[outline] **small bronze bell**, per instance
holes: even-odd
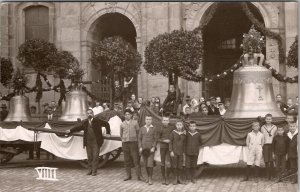
[[[9,112],[5,120],[4,120],[5,122],[16,121],[31,121],[29,106],[29,98],[23,95],[19,95],[11,98],[9,102]]]
[[[66,121],[77,121],[78,118],[82,119],[86,119],[87,117],[87,108],[88,110],[87,96],[86,92],[85,92],[81,90],[75,90],[68,92],[66,95],[66,101],[65,105],[63,109],[62,115],[59,119],[59,120]]]

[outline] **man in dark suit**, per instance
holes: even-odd
[[[68,134],[79,131],[83,130],[84,131],[83,142],[83,146],[86,147],[88,162],[89,172],[86,174],[89,175],[96,176],[97,172],[98,164],[98,160],[101,146],[102,146],[104,140],[103,138],[102,131],[102,127],[105,127],[107,135],[110,135],[110,126],[108,122],[98,119],[94,118],[94,114],[92,109],[88,109],[87,113],[88,115],[88,119],[83,121],[80,125],[73,128],[67,131]]]
[[[211,97],[210,99],[210,103],[211,103],[209,107],[208,105],[208,115],[220,115],[219,109],[217,107],[216,99],[215,97]]]
[[[287,112],[288,107],[282,100],[282,96],[279,94],[277,94],[276,97],[276,103],[278,107],[279,108],[280,108],[283,113],[286,114]]]

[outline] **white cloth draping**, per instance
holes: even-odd
[[[224,143],[222,143],[222,144],[214,146],[208,146],[200,148],[197,164],[210,163],[208,164],[217,165],[222,165],[238,163],[240,161],[242,161],[247,162],[248,148],[244,146],[237,146]],[[159,146],[158,146],[154,157],[155,161],[161,162],[160,161],[160,155]]]
[[[87,159],[86,149],[84,148],[83,147],[83,137],[77,136],[72,136],[67,138],[63,138],[59,137],[55,134],[49,133],[45,133],[41,134],[41,141],[42,139],[41,148],[42,148],[55,155],[56,156],[67,159],[74,160],[80,160]],[[121,141],[105,140],[100,150],[100,156],[121,147],[122,146]],[[120,126],[122,122],[120,118],[117,116],[112,117],[108,122],[110,125],[111,131],[111,135],[118,136],[120,135]]]
[[[29,141],[34,141],[34,131],[30,131],[26,129],[21,126],[18,126],[14,129],[5,129],[0,127],[0,140],[5,141],[14,141],[18,140]]]

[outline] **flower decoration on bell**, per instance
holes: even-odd
[[[241,47],[243,50],[244,54],[247,53],[261,53],[262,49],[265,47],[265,43],[264,38],[254,27],[254,25],[252,25],[252,26],[247,34],[243,34],[243,44],[242,42]]]

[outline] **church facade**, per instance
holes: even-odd
[[[239,46],[242,40],[242,34],[248,32],[252,24],[238,3],[220,3],[212,16],[214,2],[79,2],[13,2],[9,3],[1,3],[0,17],[1,32],[1,57],[10,57],[15,67],[22,67],[16,57],[18,53],[18,48],[26,39],[41,38],[54,43],[58,49],[70,51],[79,61],[85,70],[85,80],[97,80],[105,77],[99,68],[92,65],[90,61],[92,46],[106,37],[117,35],[121,36],[136,48],[143,58],[144,51],[149,41],[160,34],[179,29],[193,30],[201,24],[205,23],[205,28],[201,34],[204,44],[204,60],[199,70],[207,74],[214,74],[222,72],[234,64],[241,55],[242,51]],[[270,30],[278,33],[282,36],[284,50],[287,54],[298,33],[298,7],[297,2],[250,2],[248,7],[257,20]],[[201,97],[220,96],[224,98],[230,98],[232,87],[232,76],[225,79],[210,83],[200,83],[190,82],[183,79],[179,79],[179,88],[187,95],[197,98]],[[166,97],[168,86],[167,78],[160,76],[152,76],[143,69],[134,79],[135,94],[146,99],[157,96],[162,100]],[[296,75],[297,71],[279,63],[279,49],[277,41],[266,36],[266,47],[263,52],[271,65],[282,74],[290,77]],[[273,78],[273,88],[275,94],[281,94],[285,99],[289,97],[295,99],[298,93],[298,84],[282,83]],[[109,97],[109,81],[89,87],[95,94],[105,98]],[[52,92],[46,94],[42,101],[57,100],[60,94]],[[30,81],[34,84],[34,75],[32,69],[24,69],[31,76]],[[49,80],[57,84],[58,80],[49,75]],[[35,99],[31,99],[32,104]]]

